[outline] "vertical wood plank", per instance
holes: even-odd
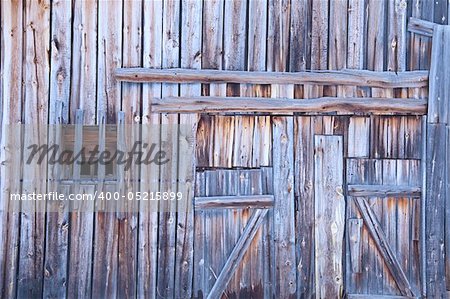
[[[293,295],[296,291],[295,240],[294,203],[294,168],[294,162],[293,143],[294,145],[293,119],[286,117],[272,117],[273,143],[274,198],[273,217],[273,240],[275,248],[274,257],[274,276],[275,292],[276,296],[286,298]]]
[[[348,129],[348,142],[347,157],[353,157],[368,158],[370,149],[370,118],[364,117],[350,117]]]
[[[70,226],[69,245],[69,264],[67,290],[67,297],[90,296],[92,289],[92,253],[94,216],[93,213],[93,203],[86,200],[76,201],[71,203]],[[81,185],[80,181],[81,177],[81,167],[82,157],[77,157],[73,165],[73,173],[72,175],[74,183],[71,187],[71,193],[76,194],[94,194],[93,185]],[[84,115],[83,110],[77,110],[75,124],[74,146],[73,151],[78,154],[83,147],[83,131]]]
[[[445,225],[445,247],[446,253],[445,251],[446,256],[445,260],[446,266],[446,287],[448,291],[450,288],[450,222],[446,220],[450,218],[450,166],[449,168],[450,162],[450,126],[446,126],[446,163],[447,167],[445,184],[446,188],[445,209],[445,220],[446,218]]]
[[[100,55],[100,50],[97,49],[97,13],[98,5],[96,1],[89,1],[77,0],[73,2],[73,24],[71,29],[73,32],[72,43],[69,38],[67,42],[71,42],[72,58],[72,73],[70,78],[71,83],[70,117],[73,123],[77,109],[85,109],[85,119],[87,123],[94,123],[96,118],[96,108],[97,92],[96,88],[97,74],[97,55]],[[102,89],[106,81],[100,80],[99,85]],[[98,76],[102,78],[107,75],[105,70]],[[102,66],[105,61],[106,57],[102,56],[103,60],[100,63]],[[103,21],[100,25],[100,30],[104,30]],[[103,12],[100,12],[100,20],[103,20]],[[70,24],[67,20],[65,24]]]
[[[123,28],[122,24],[123,16],[123,0],[116,0],[114,1],[98,1],[98,20],[102,20],[98,25],[97,50],[97,111],[106,111],[108,123],[115,123],[117,112],[120,111],[121,84],[118,84],[114,75],[115,69],[122,66],[122,38]],[[93,55],[90,54],[89,59]]]
[[[11,193],[21,193],[20,177],[21,161],[21,145],[19,141],[22,137],[14,127],[20,125],[22,118],[22,72],[24,68],[22,64],[23,48],[23,1],[14,1],[2,2],[0,7],[1,23],[1,43],[2,53],[0,54],[1,78],[0,85],[1,109],[2,117],[0,117],[1,123],[0,145],[2,149],[10,148],[12,151],[0,150],[0,161],[10,161],[10,163],[0,163],[0,245],[1,249],[0,254],[0,297],[9,298],[15,298],[18,284],[17,279],[18,269],[20,216],[19,211],[20,203],[11,203],[8,199]],[[15,208],[17,212],[12,212]]]
[[[156,298],[157,294],[158,248],[158,225],[159,221],[158,204],[140,204],[139,224],[138,263],[138,274],[137,297]],[[162,18],[156,18],[152,16],[162,15],[163,5],[163,1],[146,0],[143,4],[143,67],[161,68],[162,64],[162,31],[163,27]],[[161,98],[161,83],[144,84],[142,94],[142,122],[143,126],[142,135],[142,142],[156,145],[156,149],[160,151],[160,115],[151,112],[151,105],[153,98]],[[141,192],[159,192],[160,169],[159,165],[152,164],[148,167],[141,167]]]
[[[136,293],[137,254],[138,230],[137,231],[138,215],[136,212],[139,204],[136,200],[130,201],[124,199],[124,210],[119,212],[124,212],[123,217],[119,217],[118,260],[118,280],[117,284],[118,288],[118,297],[134,297]],[[141,66],[142,48],[142,3],[138,1],[123,1],[123,31],[122,62],[124,67]],[[125,133],[125,152],[132,152],[136,141],[140,141],[140,135],[138,123],[140,123],[141,86],[134,84],[124,84],[122,87],[122,99],[121,108],[124,113]],[[125,170],[124,177],[125,186],[120,195],[136,194],[138,190],[139,166],[136,162],[132,162],[129,169]]]
[[[315,154],[314,158],[315,182],[314,189],[315,195],[315,247],[316,295],[320,298],[340,297],[343,292],[343,271],[342,266],[343,244],[343,238],[345,218],[345,204],[343,194],[343,148],[342,137],[338,136],[324,136],[316,135],[315,140]]]
[[[315,291],[314,270],[314,189],[314,128],[313,117],[302,116],[295,118],[294,130],[295,130],[294,144],[295,180],[296,214],[296,254],[298,271],[297,276],[297,298],[307,298],[313,296]]]
[[[158,269],[157,292],[158,297],[163,297],[171,298],[175,296],[175,270],[176,248],[176,203],[172,202],[161,202],[160,206],[158,252]],[[178,156],[178,120],[179,116],[175,114],[163,114],[161,117],[161,150],[165,151],[170,162],[161,166],[161,177],[160,186],[161,192],[177,192]],[[178,0],[165,0],[163,4],[162,67],[167,68],[179,67],[180,63],[179,50],[180,52],[181,8],[181,2]],[[171,95],[176,96],[180,93],[178,84],[162,84],[162,97]]]
[[[445,204],[445,188],[444,184],[445,178],[445,155],[442,153],[445,148],[445,126],[441,124],[428,124],[427,135],[427,155],[426,159],[427,163],[426,204],[425,202],[426,216],[426,221],[425,225],[426,231],[426,254],[427,294],[428,297],[441,297],[445,291],[445,254],[444,250]]]
[[[66,202],[50,201],[47,204],[46,243],[46,251],[44,265],[44,276],[43,297],[48,298],[66,298],[67,269],[68,247],[69,236],[68,232],[69,218],[68,210],[69,206]],[[54,110],[50,115],[49,146],[56,145],[63,146],[62,133],[62,125],[68,122],[68,115],[63,115],[63,104],[68,102],[68,92],[66,92],[66,98],[64,102],[51,97],[50,100],[57,102],[52,105]],[[68,196],[68,188],[60,187],[60,182],[63,172],[62,165],[57,163],[49,166],[48,173],[48,192],[59,192]]]
[[[194,213],[192,204],[194,196],[195,169],[196,165],[195,156],[195,140],[197,128],[198,115],[194,114],[180,114],[180,121],[178,145],[179,162],[178,169],[178,187],[177,191],[183,193],[183,199],[178,202],[177,211],[177,242],[175,266],[175,297],[183,298],[192,297],[193,262],[194,240],[193,230],[194,228]],[[186,68],[201,68],[202,15],[201,12],[202,6],[199,1],[191,0],[184,0],[181,4],[181,67]],[[184,85],[180,85],[180,96],[201,96],[201,85],[197,84]]]
[[[93,263],[92,296],[94,298],[113,297],[117,295],[118,243],[118,223],[116,220],[116,207],[115,203],[109,202],[107,203],[99,202],[100,195],[97,199],[97,204],[95,212],[94,221],[95,225],[94,236]],[[103,192],[103,200],[107,193],[117,192],[115,184],[104,184],[106,165],[98,164],[98,180],[97,191],[99,195]],[[98,126],[99,130],[98,141],[100,153],[106,149],[106,111],[98,111]]]
[[[27,125],[24,137],[24,155],[28,156],[30,152],[28,146],[34,144],[42,145],[47,143],[48,106],[50,67],[47,54],[50,49],[50,1],[29,1],[24,4],[24,55],[23,68],[25,85],[23,102],[24,120]],[[45,201],[22,203],[20,249],[17,298],[42,297],[45,229]],[[22,193],[46,193],[46,176],[47,170],[46,163],[39,164],[34,161],[30,164],[24,163]]]

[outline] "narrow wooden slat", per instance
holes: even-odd
[[[274,293],[278,296],[285,298],[290,296],[295,293],[296,289],[295,241],[294,200],[294,142],[293,119],[285,117],[272,117],[273,143],[273,174],[274,180],[273,185],[274,191],[273,224],[274,260],[273,266],[274,272]]]
[[[391,274],[394,278],[402,295],[412,297],[414,294],[405,273],[396,257],[395,252],[391,248],[385,234],[381,228],[380,224],[376,216],[375,216],[366,199],[361,197],[356,197],[355,201],[357,205],[366,226],[376,245],[384,259]]]
[[[305,116],[295,117],[294,129],[295,131],[294,140],[295,186],[294,190],[297,209],[296,210],[296,255],[298,268],[297,281],[297,293],[300,298],[310,298],[315,293],[314,276],[314,192],[313,184],[314,178],[314,121],[313,117]]]
[[[23,139],[24,157],[29,156],[30,152],[29,146],[34,144],[43,145],[47,144],[48,114],[48,98],[50,87],[50,61],[48,55],[50,48],[50,18],[51,4],[49,0],[39,2],[35,1],[23,2],[23,8],[16,7],[13,9],[23,9],[23,32],[16,35],[23,34],[23,53],[16,53],[24,56],[21,62],[16,60],[13,63],[22,63],[22,82],[28,82],[23,85],[22,95],[14,100],[23,102],[22,110],[23,120],[26,125]],[[45,201],[22,202],[22,210],[20,222],[20,255],[18,263],[17,290],[17,298],[28,298],[43,297],[43,268],[45,249]],[[46,192],[47,163],[38,164],[36,160],[31,163],[23,163],[22,174],[22,192],[26,194],[31,193],[41,194]]]
[[[123,200],[124,204],[124,216],[119,218],[118,237],[118,267],[117,296],[120,298],[127,298],[135,296],[137,285],[137,262],[138,232],[136,228],[138,221],[138,202],[135,200]],[[124,67],[142,66],[142,2],[138,1],[123,1],[123,32],[122,61]],[[139,122],[139,118],[135,117],[140,115],[141,93],[141,87],[134,84],[126,84],[122,88],[121,108],[125,115],[124,121],[125,125],[125,152],[129,153],[133,151],[136,141],[140,141]],[[124,174],[124,181],[125,185],[123,190],[118,190],[121,196],[126,196],[131,193],[135,194],[139,189],[139,165],[133,160]],[[141,150],[138,146],[137,150]]]
[[[387,295],[383,295],[365,294],[347,294],[347,298],[350,299],[397,299],[418,298],[416,297],[403,296]]]
[[[432,22],[412,17],[410,18],[409,19],[408,26],[408,30],[413,33],[414,33],[429,37],[432,37],[435,27],[437,24]]]
[[[177,192],[183,193],[183,199],[177,203],[177,228],[176,233],[177,243],[175,265],[175,285],[174,289],[176,298],[188,298],[193,296],[192,287],[194,260],[193,254],[194,250],[194,215],[193,206],[196,162],[195,158],[196,154],[195,150],[198,115],[194,114],[182,114],[179,118],[179,122],[178,151],[179,155],[178,164],[178,181]],[[194,0],[183,0],[181,3],[181,43],[182,45],[180,58],[182,67],[189,68],[201,68],[201,57],[202,25],[202,3]],[[201,84],[196,84],[184,85],[180,85],[180,95],[185,96],[190,96],[201,95]]]
[[[135,68],[120,68],[115,71],[115,78],[120,81],[145,83],[145,82],[186,83],[234,83],[257,84],[274,84],[278,83],[289,84],[339,85],[363,86],[385,88],[410,87],[423,87],[427,86],[428,78],[428,72],[424,71],[390,72],[359,70],[320,70],[300,72],[287,72],[275,71],[271,72],[251,71],[213,70],[209,70],[205,69],[201,70],[181,69],[177,68],[171,69]]]
[[[352,196],[367,197],[413,197],[417,197],[421,195],[421,187],[415,187],[403,185],[348,185],[348,195]]]
[[[214,285],[206,298],[219,298],[222,294],[225,288],[245,254],[262,223],[266,214],[267,214],[267,209],[256,209],[248,220],[247,224],[237,242],[225,264],[218,277]]]
[[[446,160],[447,168],[445,180],[446,191],[445,208],[445,219],[450,219],[450,126],[446,126]],[[446,265],[446,284],[447,290],[450,289],[450,221],[445,221],[445,250],[446,257],[445,261]]]
[[[343,138],[340,136],[330,136],[316,135],[314,144],[315,152],[314,160],[315,180],[314,188],[315,208],[315,267],[316,293],[319,298],[333,298],[340,297],[343,292],[344,279],[342,262],[345,218],[345,205],[343,191]]]
[[[158,250],[158,225],[159,221],[158,204],[144,204],[140,205],[138,241],[137,298],[156,298],[157,294]],[[145,0],[143,4],[143,66],[147,67],[160,68],[162,64],[162,18],[155,18],[156,15],[161,16],[163,13],[163,1]],[[156,150],[160,151],[160,116],[151,112],[151,103],[153,99],[161,97],[161,83],[155,83],[153,84],[147,84],[142,87],[142,142],[153,143],[156,145]],[[141,192],[156,192],[160,191],[159,185],[160,173],[160,166],[153,164],[146,167],[141,167]]]
[[[106,83],[104,64],[107,58],[103,56],[101,61],[99,61],[99,73],[97,74],[97,57],[102,51],[97,50],[97,30],[90,30],[97,27],[97,18],[103,20],[104,7],[102,11],[98,11],[98,6],[103,4],[96,1],[88,1],[78,0],[73,2],[73,21],[72,29],[73,33],[71,46],[73,63],[72,66],[70,98],[70,115],[72,120],[75,119],[76,109],[85,109],[85,117],[86,123],[95,123],[96,115],[96,104],[97,100],[96,87],[97,76],[99,77],[99,87]],[[110,53],[104,42],[105,36],[100,35],[102,48]],[[102,33],[107,27],[103,22],[99,29]],[[103,100],[99,100],[100,105],[99,109],[104,111]],[[66,28],[65,34],[69,33]],[[66,65],[66,69],[71,67]]]
[[[93,213],[94,203],[86,200],[76,201],[71,203],[69,247],[69,261],[67,291],[67,297],[74,297],[83,296],[86,294],[91,294],[92,288],[92,253],[94,216]],[[94,194],[94,185],[81,185],[79,181],[81,174],[81,166],[82,158],[78,156],[73,165],[73,178],[75,182],[72,186],[71,193],[76,194]],[[79,109],[76,113],[75,126],[75,143],[73,149],[75,153],[79,153],[83,146],[83,129],[84,115],[83,110]]]
[[[22,100],[23,84],[23,71],[26,67],[22,64],[24,44],[23,35],[24,13],[22,9],[24,4],[22,1],[9,1],[0,3],[1,26],[0,30],[2,51],[0,59],[1,72],[0,89],[1,121],[0,148],[5,150],[0,150],[0,161],[10,161],[0,164],[0,246],[0,254],[0,298],[16,298],[18,283],[17,279],[20,235],[20,202],[8,201],[10,194],[21,193],[21,167],[22,163],[21,152],[21,143],[22,137],[19,125],[22,121],[22,111],[24,106]]]
[[[46,237],[46,254],[44,264],[44,277],[43,296],[47,298],[64,298],[66,295],[67,269],[68,245],[69,238],[68,229],[69,222],[68,203],[63,201],[59,202],[48,201],[47,204],[47,212],[46,235],[53,238]],[[53,105],[54,109],[51,115],[50,123],[53,124],[50,128],[49,133],[49,148],[53,145],[63,146],[62,125],[68,122],[67,110],[65,116],[63,113],[63,105],[67,105],[68,95],[66,90],[67,101],[63,102],[52,98],[55,102]],[[65,192],[61,194],[68,195],[67,188],[60,187],[60,180],[63,175],[63,168],[61,164],[57,163],[49,166],[48,173],[48,192]]]
[[[187,113],[242,112],[269,112],[290,113],[294,112],[299,113],[313,114],[334,113],[351,115],[358,114],[380,114],[385,115],[402,114],[425,115],[427,104],[425,100],[401,99],[367,98],[322,98],[302,100],[286,99],[269,99],[237,97],[173,97],[169,96],[162,99],[155,100],[152,104],[152,108],[154,112],[178,113]]]
[[[85,34],[90,39],[86,46],[92,46],[97,48],[97,54],[97,111],[106,111],[108,123],[115,123],[117,114],[120,108],[121,84],[118,84],[114,74],[114,69],[122,65],[122,36],[123,30],[122,26],[123,14],[123,0],[118,0],[114,1],[98,1],[98,21],[99,19],[98,29],[97,46],[91,44],[92,38],[95,43],[95,36]],[[94,5],[95,2],[85,1],[81,1],[86,3],[86,9],[92,9],[88,13],[86,26],[93,26],[96,16],[92,10],[95,8],[87,5]],[[92,70],[94,60],[94,55],[90,51],[84,54],[89,55],[86,59],[86,63],[83,70]],[[87,86],[91,86],[90,81],[86,81]]]
[[[244,208],[267,208],[273,206],[273,202],[274,200],[272,195],[248,195],[246,196],[243,195],[239,196],[226,196],[204,197],[196,197],[194,206],[197,209],[227,208],[235,209]]]
[[[428,124],[426,156],[426,188],[425,211],[425,224],[426,262],[427,296],[436,298],[442,296],[445,291],[445,254],[444,243],[445,235],[444,231],[445,227],[445,185],[444,187],[446,166],[444,148],[445,150],[445,125],[441,124]]]
[[[440,26],[442,25],[436,27],[433,37],[433,42],[431,58],[430,77],[431,78],[429,88],[429,100],[430,102],[428,114],[428,122],[448,124],[450,112],[448,112],[450,105],[450,89],[449,85],[444,83],[450,79],[450,71],[447,65],[440,62],[450,59],[450,47],[448,44],[450,40],[450,29],[446,26]]]
[[[350,245],[349,249],[350,253],[350,257],[351,267],[353,273],[362,273],[362,259],[361,255],[362,247],[362,239],[361,241],[362,227],[363,223],[362,219],[353,218],[348,220],[347,225]]]
[[[347,151],[347,157],[353,157],[368,158],[370,153],[370,118],[364,117],[351,117],[349,121],[348,130],[348,136],[347,140],[348,144]]]
[[[117,293],[118,249],[118,223],[116,220],[116,214],[115,203],[110,202],[105,203],[99,199],[97,199],[94,220],[95,224],[94,239],[93,265],[92,298],[114,297]],[[115,178],[112,182],[114,184],[105,184],[105,165],[99,162],[98,169],[98,174],[97,181],[90,182],[97,185],[97,194],[101,194],[101,192],[116,192]],[[100,111],[97,113],[98,129],[98,136],[99,152],[103,152],[106,148],[106,111]]]
[[[176,202],[160,201],[158,248],[157,296],[169,298],[175,297],[175,271],[176,249]],[[161,192],[176,192],[178,186],[177,182],[178,166],[178,120],[179,116],[175,114],[169,115],[165,114],[161,116],[161,150],[166,152],[166,156],[170,162],[161,166],[160,175],[160,188]],[[180,55],[181,40],[180,36],[181,26],[181,4],[179,0],[174,1],[168,0],[163,0],[162,23],[162,67],[167,68],[179,67],[180,63]],[[176,84],[165,84],[162,85],[162,96],[175,96],[179,94],[179,86]]]

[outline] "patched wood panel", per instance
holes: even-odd
[[[208,209],[208,210],[195,210],[195,233],[194,248],[199,249],[194,252],[194,295],[198,297],[206,297],[214,284],[247,222],[253,209]],[[271,229],[270,218],[266,216],[262,227],[257,232],[249,248],[226,288],[225,294],[229,297],[246,297],[251,296],[255,298],[270,294],[274,291],[269,287],[272,283],[273,272],[269,271],[273,252],[270,247],[272,238],[270,233]],[[261,169],[237,170],[213,170],[199,171],[196,176],[196,196],[253,195],[272,194],[272,168],[263,168]]]
[[[360,197],[367,201],[371,211],[378,222],[387,239],[387,244],[395,254],[395,258],[404,272],[414,294],[420,294],[421,290],[420,277],[420,271],[421,263],[419,251],[420,245],[420,229],[423,224],[420,218],[421,201],[420,203],[420,194],[415,196],[397,196],[379,197],[379,195]],[[351,294],[390,295],[405,295],[399,288],[398,283],[387,265],[382,253],[378,248],[365,222],[360,236],[361,249],[354,251],[347,250],[347,260],[346,264],[347,274],[346,280],[347,292]],[[376,185],[407,186],[422,187],[422,174],[420,160],[363,159],[347,159],[347,184]],[[347,196],[347,227],[350,228],[355,219],[363,219],[361,212],[356,203],[357,197]],[[347,234],[347,248],[353,248],[354,235]],[[361,264],[360,268],[354,266]]]

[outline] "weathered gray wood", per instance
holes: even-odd
[[[48,115],[48,97],[50,89],[49,71],[50,67],[49,52],[50,28],[50,1],[45,0],[39,3],[35,1],[23,3],[23,51],[20,55],[24,58],[21,62],[16,60],[12,63],[22,63],[22,77],[21,82],[28,82],[23,85],[22,96],[14,100],[23,102],[22,110],[23,122],[27,126],[23,138],[24,158],[30,154],[30,145],[35,144],[43,145],[47,143]],[[45,246],[45,201],[37,201],[25,202],[21,201],[22,210],[20,222],[20,256],[18,260],[17,298],[33,298],[42,296],[44,252]],[[31,164],[23,163],[22,172],[22,193],[46,193],[47,163],[38,164],[35,160]]]
[[[241,208],[267,208],[273,206],[274,199],[272,195],[241,195],[239,196],[221,196],[199,197],[195,197],[194,207],[197,209],[230,208],[232,209]]]
[[[347,224],[350,246],[349,248],[352,272],[355,273],[361,273],[362,269],[362,263],[361,256],[362,246],[361,234],[363,222],[362,219],[354,218],[352,219],[348,219]]]
[[[152,112],[181,113],[187,113],[238,112],[269,112],[290,113],[294,112],[299,113],[313,114],[336,113],[349,115],[360,114],[382,114],[386,115],[399,114],[404,114],[422,115],[426,113],[426,100],[403,99],[365,98],[322,98],[302,100],[284,99],[269,99],[237,97],[169,97],[153,101],[152,106]]]
[[[429,37],[432,37],[434,32],[435,27],[437,24],[432,22],[412,17],[410,17],[409,20],[408,25],[408,29],[410,32],[418,34]]]
[[[450,28],[447,26],[438,25],[433,34],[433,42],[431,58],[429,93],[428,122],[433,123],[441,123],[445,124],[448,123],[450,113],[448,112],[450,105],[450,89],[449,84],[445,84],[450,78],[450,70],[447,64],[442,64],[442,61],[446,61],[450,59],[450,48],[449,44],[450,38]]]
[[[138,220],[137,210],[138,202],[120,199],[124,202],[123,216],[119,218],[118,237],[118,262],[117,295],[120,298],[128,298],[136,295],[138,231],[136,228]],[[123,1],[123,31],[122,62],[123,66],[142,66],[142,3],[139,1]],[[124,152],[132,152],[135,142],[140,139],[140,134],[136,116],[141,115],[140,109],[141,99],[141,87],[133,84],[129,84],[122,87],[121,109],[124,114],[125,134],[124,139],[125,143]],[[139,189],[138,178],[139,180],[139,165],[133,161],[129,169],[124,172],[124,188],[119,190],[120,195],[126,195],[137,192]]]
[[[84,200],[82,201],[75,201],[71,203],[69,247],[69,264],[67,290],[67,296],[71,297],[86,296],[86,294],[91,294],[92,288],[92,259],[93,227],[94,222],[93,213],[93,203]],[[81,174],[81,157],[77,157],[77,159],[74,163],[72,173],[73,178],[75,183],[73,184],[70,192],[74,194],[81,194],[85,193],[94,194],[94,189],[92,185],[81,185],[79,181]],[[73,149],[75,153],[79,153],[83,146],[83,129],[84,115],[83,110],[79,109],[76,114],[75,127],[75,140]],[[70,242],[70,240],[77,240],[77,242]]]
[[[158,250],[158,204],[140,204],[138,241],[137,298],[156,298],[157,294]],[[156,18],[152,16],[163,14],[163,1],[156,1],[146,0],[143,4],[143,66],[147,67],[160,68],[162,64],[162,17]],[[155,143],[157,150],[160,150],[160,116],[157,114],[152,114],[150,107],[153,98],[157,97],[161,97],[161,83],[155,83],[153,84],[147,84],[142,87],[142,142]],[[160,169],[159,165],[153,165],[149,167],[141,167],[141,192],[156,192],[160,191],[159,185]]]
[[[295,130],[294,141],[295,185],[296,215],[296,255],[298,268],[297,281],[297,298],[309,298],[315,293],[314,276],[314,192],[313,184],[314,178],[314,118],[307,116],[295,117],[294,130]]]
[[[416,297],[403,296],[387,295],[382,295],[364,294],[347,294],[346,298],[347,297],[349,299],[401,299],[414,298],[418,298]]]
[[[123,15],[123,0],[116,1],[98,1],[98,20],[102,20],[101,24],[98,24],[98,35],[97,39],[98,43],[97,50],[97,112],[106,110],[108,123],[116,123],[117,112],[120,111],[120,105],[121,85],[117,84],[117,80],[114,76],[114,69],[122,65],[122,49],[123,29],[122,25]],[[91,59],[94,56],[91,52],[88,58],[90,62],[87,66],[89,71],[92,67],[90,63],[94,63]],[[90,21],[95,20],[95,16],[89,15]],[[90,39],[95,37],[89,36]],[[88,46],[91,45],[89,40]]]
[[[171,298],[175,296],[175,275],[176,245],[176,202],[166,202],[162,201],[158,204],[160,209],[159,222],[158,249],[157,291],[156,289],[157,296]],[[179,67],[180,63],[181,31],[181,1],[177,1],[163,0],[162,23],[162,67],[167,68]],[[177,192],[178,154],[178,115],[173,115],[161,115],[161,150],[165,151],[169,162],[161,166],[160,175],[160,188],[162,192]],[[162,84],[162,96],[175,96],[179,94],[179,85],[175,84]]]
[[[273,225],[274,259],[274,282],[275,286],[274,290],[276,294],[282,297],[288,297],[296,292],[295,239],[294,204],[294,160],[293,145],[294,141],[293,122],[292,118],[282,117],[272,117],[273,143],[273,174],[274,180],[273,184],[274,192]]]
[[[446,286],[448,291],[450,288],[450,221],[447,221],[447,219],[450,219],[450,126],[447,126],[446,131],[446,161],[447,169],[445,179],[446,192],[445,203],[445,249],[446,259],[445,257],[446,269]]]
[[[214,285],[206,298],[219,298],[224,291],[227,284],[233,275],[235,271],[243,257],[246,251],[249,247],[256,233],[260,227],[267,213],[267,209],[256,209],[248,220],[247,224],[237,242],[224,266],[219,275]]]
[[[65,65],[65,75],[67,78],[71,69],[70,104],[70,115],[72,120],[75,119],[76,109],[83,109],[85,112],[85,117],[86,123],[91,124],[95,123],[97,97],[96,88],[97,76],[99,80],[99,86],[103,86],[107,81],[105,68],[104,64],[109,57],[105,57],[101,54],[104,50],[109,52],[109,48],[105,43],[105,36],[100,32],[99,44],[102,48],[102,50],[97,49],[97,30],[89,30],[92,28],[97,28],[97,18],[104,20],[103,14],[105,10],[103,6],[101,10],[98,10],[98,6],[104,4],[93,1],[88,1],[78,0],[73,2],[73,24],[71,29],[65,28],[64,33],[67,39],[68,30],[72,30],[72,41],[68,40],[71,44],[72,57],[73,65]],[[104,101],[101,97],[99,100],[99,110],[106,111],[103,106]],[[108,25],[103,22],[98,31],[102,32],[107,29]],[[97,54],[104,58],[99,63],[97,70]],[[64,24],[71,23],[66,20]]]
[[[349,121],[347,143],[348,143],[346,156],[349,157],[361,157],[359,158],[369,157],[370,149],[370,118],[366,117],[351,117]]]
[[[421,187],[417,187],[404,185],[348,185],[347,190],[349,196],[362,197],[419,197],[421,194]]]
[[[194,249],[194,213],[193,209],[194,189],[196,165],[196,153],[195,149],[197,125],[199,117],[195,114],[182,114],[179,118],[179,124],[178,149],[179,155],[177,180],[178,180],[177,192],[183,193],[183,199],[177,203],[177,228],[176,233],[177,243],[175,265],[175,297],[180,298],[187,298],[193,296],[192,289],[192,285],[194,261],[193,253]],[[180,52],[181,67],[198,69],[201,68],[201,55],[197,55],[202,51],[202,3],[194,0],[182,0],[181,5],[181,44],[183,45]],[[190,96],[201,95],[201,84],[184,84],[180,86],[180,96]]]
[[[407,296],[414,296],[414,295],[407,277],[398,260],[395,253],[391,248],[385,234],[381,228],[380,224],[376,216],[375,216],[366,199],[361,197],[356,197],[355,201],[357,205],[365,224],[369,231],[376,245],[384,259],[388,268],[389,268],[391,274],[394,278],[402,295]]]
[[[343,138],[340,136],[332,136],[316,135],[314,142],[315,153],[314,158],[315,182],[314,186],[315,210],[315,258],[316,296],[319,298],[330,298],[340,297],[343,292],[344,281],[342,261],[345,220],[345,205],[343,192]]]
[[[116,212],[115,206],[112,202],[104,203],[97,199],[94,220],[95,224],[94,237],[93,262],[92,272],[93,277],[92,284],[92,298],[114,297],[117,293],[118,245],[118,224],[115,212]],[[99,162],[98,169],[98,180],[86,183],[97,184],[97,192],[113,192],[117,191],[115,183],[117,181],[112,181],[113,184],[105,184],[105,165]],[[99,152],[106,150],[106,111],[98,111],[98,136]]]
[[[445,125],[441,124],[428,124],[426,156],[426,174],[427,172],[425,209],[426,213],[425,233],[426,251],[426,264],[427,296],[435,298],[441,297],[445,291],[445,253],[444,244],[445,235],[444,231],[445,227],[445,174],[447,166],[445,160]]]
[[[0,297],[7,298],[15,298],[17,293],[18,281],[17,282],[20,234],[20,216],[19,212],[20,202],[12,202],[8,200],[10,193],[21,193],[21,166],[22,162],[21,153],[21,144],[22,136],[18,126],[22,121],[23,103],[22,99],[23,85],[23,55],[24,43],[23,36],[24,14],[22,1],[10,1],[0,3],[1,24],[0,29],[1,46],[0,63],[1,72],[0,87],[0,111],[2,115],[0,119],[1,128],[0,139],[0,161],[5,161],[0,164],[0,246],[3,250],[0,250]]]
[[[46,235],[53,238],[46,238],[46,254],[44,264],[44,274],[43,296],[47,298],[65,298],[66,294],[67,270],[68,243],[69,239],[68,228],[69,222],[68,203],[63,201],[59,202],[48,201],[47,205]],[[63,102],[55,99],[52,99],[56,102],[53,104],[54,110],[51,116],[49,133],[49,146],[63,144],[62,125],[68,122],[68,115],[63,115]],[[68,186],[61,187],[59,181],[63,175],[63,164],[49,165],[48,174],[49,181],[47,187],[49,192],[60,192],[67,196],[69,193]],[[68,95],[66,92],[67,98],[68,102]]]
[[[339,85],[363,86],[385,88],[410,87],[426,87],[428,80],[428,73],[424,71],[394,72],[369,71],[365,70],[319,70],[304,72],[279,72],[275,71],[271,72],[249,71],[211,70],[205,69],[201,70],[181,69],[177,68],[171,69],[131,68],[120,68],[115,71],[115,76],[117,80],[129,82],[139,82],[192,83],[235,83],[258,84],[274,84],[278,83],[289,84]]]

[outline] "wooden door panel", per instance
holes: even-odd
[[[346,290],[348,294],[392,295],[415,296],[420,295],[420,227],[421,223],[420,214],[420,199],[421,173],[419,160],[369,159],[347,159],[347,215]],[[355,225],[358,221],[363,223],[359,232]]]
[[[227,271],[234,272],[226,286],[225,293],[227,297],[264,297],[264,284],[270,285],[270,273],[263,270],[270,269],[269,238],[267,210],[263,212],[258,208],[245,208],[240,207],[231,209],[223,208],[195,209],[194,269],[194,297],[206,297],[212,293],[216,294],[220,286],[215,286],[218,279],[222,280],[221,271],[226,267]],[[196,197],[209,198],[234,198],[242,199],[244,195],[258,195],[267,194],[271,191],[272,173],[271,168],[259,169],[235,170],[227,169],[198,171],[196,181]],[[234,247],[240,242],[246,242],[241,237],[247,235],[251,240],[248,245],[241,248],[248,248],[243,255],[235,270],[231,264],[243,251],[233,252]]]

